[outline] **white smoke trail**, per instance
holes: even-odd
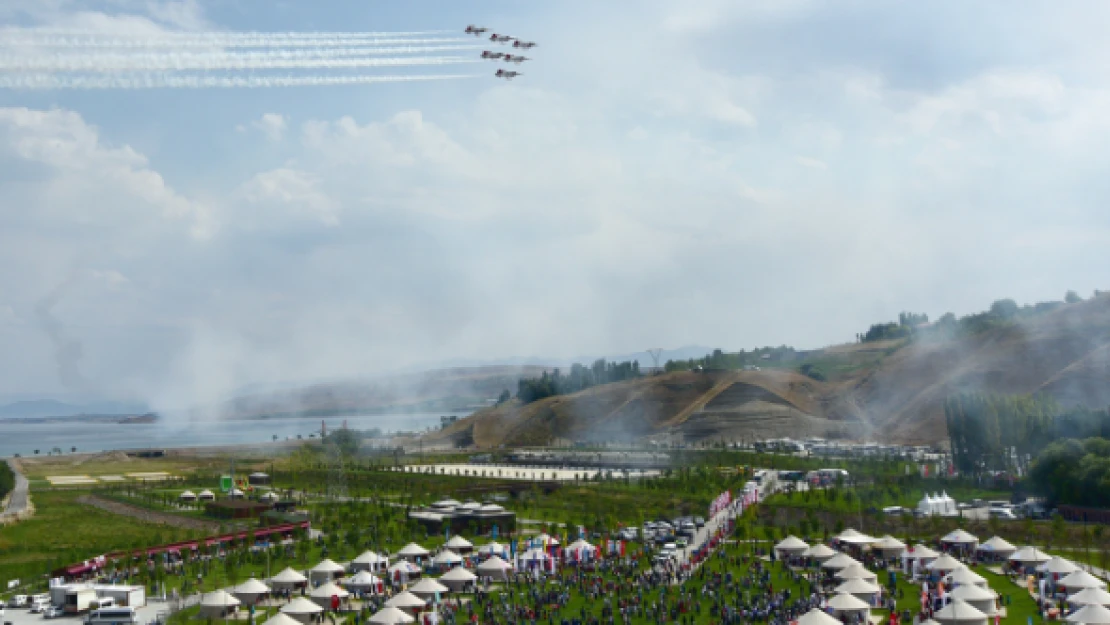
[[[249,76],[242,77],[190,76],[180,76],[168,74],[150,74],[130,76],[69,76],[53,74],[31,74],[12,76],[0,76],[0,89],[34,90],[105,90],[241,88],[261,88],[319,86],[362,85],[381,83],[432,81],[478,78],[478,75],[395,75],[373,76],[363,75],[341,76],[275,76],[271,77]]]
[[[367,47],[363,46],[351,47],[326,47],[254,50],[187,50],[176,52],[149,50],[121,51],[82,50],[48,53],[24,50],[3,54],[4,50],[0,47],[0,62],[15,63],[10,59],[27,58],[46,58],[63,59],[91,57],[132,57],[138,54],[173,56],[184,58],[208,58],[225,57],[261,59],[266,58],[298,59],[317,58],[333,58],[437,53],[448,52],[467,52],[487,48],[480,44],[463,45]]]
[[[155,37],[143,36],[45,35],[30,34],[25,30],[0,31],[0,46],[82,48],[177,48],[202,47],[307,47],[345,45],[391,45],[420,44],[443,45],[453,43],[474,42],[473,38],[453,37],[416,38],[400,33],[302,33],[230,33],[170,34]]]
[[[380,67],[442,65],[481,62],[477,57],[453,57],[447,56],[429,57],[341,58],[301,58],[294,55],[286,58],[263,55],[254,56],[230,53],[217,53],[204,55],[139,53],[135,54],[103,54],[28,56],[0,56],[0,71],[15,72],[109,72],[132,71],[215,71],[293,69],[342,69]]]

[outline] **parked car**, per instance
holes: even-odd
[[[1003,520],[1017,520],[1017,515],[1015,515],[1013,511],[1005,508],[990,508],[988,512],[991,518]]]
[[[46,609],[43,613],[43,617],[47,619],[51,619],[60,617],[64,616],[64,612],[61,608],[55,607],[51,607]]]
[[[678,548],[686,548],[689,544],[686,538],[681,536],[677,538],[675,543]]]
[[[699,516],[694,519],[695,524],[699,529],[704,527],[706,523],[706,522],[704,518]]]

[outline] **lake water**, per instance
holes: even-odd
[[[166,418],[163,422],[152,424],[125,424],[72,421],[48,423],[16,423],[0,420],[0,458],[15,455],[32,456],[36,448],[43,454],[58,446],[67,454],[73,446],[79,452],[95,452],[115,450],[270,443],[276,434],[278,440],[295,439],[299,433],[307,440],[310,433],[320,433],[321,418],[293,418],[258,420],[214,421],[194,421]],[[417,431],[440,424],[440,418],[444,413],[406,413],[365,416],[336,416],[322,419],[329,430],[341,427],[345,420],[349,428],[356,430],[379,428],[384,432]],[[466,413],[450,412],[462,418]]]

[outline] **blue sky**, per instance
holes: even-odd
[[[0,345],[0,393],[77,391],[147,399],[157,406],[207,401],[250,382],[355,376],[448,359],[619,353],[697,343],[732,349],[785,342],[805,349],[840,342],[903,310],[966,314],[1004,296],[1031,303],[1104,287],[1110,237],[1108,164],[1109,44],[1097,29],[1110,15],[1104,3],[751,0],[600,2],[345,2],[13,0],[0,7],[1,35],[39,27],[130,33],[460,30],[471,22],[540,42],[513,83],[495,81],[489,63],[451,67],[481,79],[326,88],[66,91],[0,91]],[[80,369],[77,387],[59,378],[58,344]],[[41,305],[55,294],[46,313],[63,331],[52,341]]]

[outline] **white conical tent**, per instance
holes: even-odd
[[[460,553],[464,553],[473,549],[473,544],[458,534],[449,539],[444,546],[453,551]]]
[[[988,588],[988,583],[986,579],[973,571],[970,568],[964,567],[953,571],[947,576],[946,581],[950,586],[955,587],[966,585],[972,585],[984,588]]]
[[[1010,561],[1024,565],[1038,565],[1052,559],[1049,555],[1032,546],[1025,546],[1014,552],[1009,558]]]
[[[463,558],[451,550],[444,550],[435,556],[432,561],[436,566],[453,566],[459,564],[463,561]]]
[[[837,555],[837,552],[825,544],[818,544],[806,549],[802,554],[803,557],[811,558],[820,562],[822,562]]]
[[[1081,591],[1082,589],[1092,588],[1107,589],[1107,583],[1082,570],[1077,570],[1060,579],[1057,584],[1066,588],[1069,594]]]
[[[363,571],[361,570],[377,571],[383,569],[388,566],[388,558],[369,550],[367,550],[351,561],[350,567],[353,572]]]
[[[465,588],[467,584],[474,582],[478,577],[469,571],[462,567],[455,567],[440,577],[439,582],[445,585],[453,592],[458,592]]]
[[[1008,559],[1017,549],[1015,546],[998,536],[995,536],[976,547],[978,551],[992,555],[999,558]]]
[[[837,579],[847,580],[854,579],[861,579],[873,582],[877,579],[877,574],[867,569],[862,564],[856,563],[839,570],[833,575]]]
[[[840,542],[855,545],[867,545],[876,541],[876,539],[870,536],[861,533],[853,529],[849,528],[837,536],[836,539]]]
[[[952,545],[969,545],[978,544],[978,538],[963,529],[957,529],[941,537],[941,542]]]
[[[423,547],[415,543],[409,543],[397,552],[396,556],[400,558],[409,559],[421,558],[429,555],[429,551]]]
[[[1049,560],[1042,564],[1036,567],[1036,570],[1041,573],[1064,576],[1076,571],[1079,567],[1070,561],[1058,556],[1054,556]]]
[[[986,625],[988,616],[981,611],[965,602],[957,599],[950,602],[940,610],[933,614],[933,618],[941,625]]]
[[[449,587],[445,586],[434,579],[429,578],[425,578],[408,588],[408,591],[426,601],[432,600],[437,595],[441,595],[450,591]]]
[[[997,611],[996,605],[997,594],[993,591],[985,589],[975,585],[962,585],[951,591],[948,595],[952,600],[961,600],[974,607],[983,613],[988,616],[994,616]]]
[[[308,623],[318,614],[324,611],[321,606],[305,597],[296,597],[286,605],[280,608],[280,612],[289,616],[303,623]]]
[[[809,548],[809,545],[794,535],[790,535],[774,546],[775,550],[781,553],[791,556],[799,556]]]
[[[331,608],[332,597],[336,597],[341,601],[349,597],[349,592],[344,589],[333,582],[329,582],[318,587],[310,592],[311,599],[324,608]]]
[[[957,569],[966,567],[967,566],[948,554],[943,554],[925,566],[928,570],[944,573],[953,571]]]
[[[252,578],[245,582],[234,587],[231,592],[242,602],[250,604],[256,603],[260,597],[270,592],[270,588],[259,580]]]
[[[872,544],[872,549],[881,552],[886,557],[892,557],[900,555],[906,550],[906,544],[890,535],[884,535]]]
[[[218,590],[205,594],[201,597],[200,606],[200,614],[205,617],[221,617],[241,605],[240,600],[224,590]]]
[[[309,570],[310,577],[315,580],[331,580],[338,576],[341,576],[345,571],[344,567],[329,559],[325,559]]]
[[[839,570],[855,564],[860,564],[858,561],[844,553],[840,553],[824,561],[821,565],[822,568],[833,570]]]
[[[194,500],[197,498],[196,494],[189,490],[185,490],[179,495],[179,499],[184,500]]]
[[[493,556],[476,567],[477,574],[481,576],[504,580],[508,578],[508,574],[512,569],[511,565],[497,556]]]
[[[903,559],[918,560],[925,561],[935,559],[941,554],[922,544],[919,544],[909,549],[902,555]]]
[[[265,621],[264,621],[263,625],[302,625],[301,622],[288,615],[279,612]]]
[[[307,577],[291,568],[287,567],[277,574],[268,580],[272,588],[276,590],[291,590],[308,582]]]
[[[840,620],[831,616],[819,608],[814,608],[797,619],[797,625],[843,625]]]
[[[1103,589],[1097,588],[1087,588],[1071,595],[1067,599],[1068,603],[1075,606],[1091,605],[1092,604],[1110,607],[1110,593]]]
[[[507,551],[505,546],[495,541],[491,541],[491,542],[479,548],[478,553],[483,556],[498,555],[504,555]]]
[[[395,595],[385,602],[385,606],[394,607],[400,609],[422,609],[427,605],[425,601],[408,591],[404,591]]]
[[[875,595],[881,592],[881,588],[879,586],[861,578],[853,578],[841,584],[835,588],[834,592],[849,594],[863,601],[870,603]]]
[[[827,602],[828,607],[832,609],[836,614],[849,613],[854,613],[867,614],[870,609],[870,605],[865,601],[848,593],[839,593],[830,598]]]
[[[1092,604],[1084,606],[1066,617],[1067,622],[1080,623],[1086,625],[1110,625],[1110,609],[1098,604]]]
[[[370,617],[368,622],[375,625],[402,625],[414,622],[414,618],[397,608],[391,606],[387,606]]]
[[[342,581],[344,586],[350,589],[361,590],[367,590],[376,591],[382,583],[380,579],[368,571],[364,570]]]

